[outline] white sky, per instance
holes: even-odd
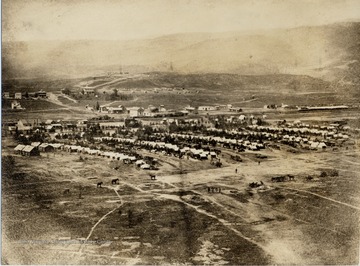
[[[318,25],[344,21],[360,21],[360,0],[241,0],[119,0],[2,0],[3,40],[58,40],[81,39],[95,39],[106,40],[143,38],[175,33],[196,32],[217,32],[296,27],[304,25]]]

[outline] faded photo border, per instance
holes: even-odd
[[[2,264],[107,265],[207,264],[254,265],[359,265],[360,243],[360,173],[360,1],[354,0],[216,0],[1,0],[1,80],[2,84],[1,121],[1,254]]]

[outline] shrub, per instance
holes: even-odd
[[[325,171],[321,171],[320,176],[321,177],[327,177],[327,172]]]
[[[332,176],[339,176],[339,174],[338,170],[334,169],[332,169],[329,171],[329,175]]]

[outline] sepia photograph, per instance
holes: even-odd
[[[1,90],[1,264],[6,265],[359,265],[360,235],[360,0],[2,0]]]

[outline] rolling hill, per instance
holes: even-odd
[[[122,65],[125,71],[128,67],[132,71],[169,71],[172,67],[175,72],[192,73],[209,73],[207,72],[250,74],[274,74],[278,73],[301,74],[331,77],[334,70],[354,69],[358,70],[360,31],[360,23],[344,23],[332,25],[265,31],[251,33],[244,32],[184,34],[169,35],[151,39],[123,41],[98,41],[94,40],[64,41],[21,42],[3,43],[3,65],[5,77],[62,76],[91,75],[95,72],[108,71],[118,71]]]

